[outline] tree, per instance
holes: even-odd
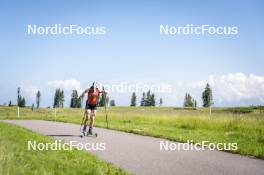
[[[105,106],[105,95],[104,94],[100,96],[99,100],[98,105],[101,107]]]
[[[72,108],[77,108],[79,101],[78,103],[79,99],[77,90],[73,90],[72,93],[71,97],[70,106]]]
[[[56,89],[54,97],[53,108],[55,108],[59,107],[59,89]]]
[[[161,97],[159,100],[159,106],[162,106],[163,102],[163,99]]]
[[[146,97],[145,92],[143,92],[140,104],[140,106],[146,106]]]
[[[39,90],[38,89],[36,96],[36,102],[37,108],[39,108],[41,99],[40,100],[41,94]]]
[[[24,97],[21,96],[21,89],[22,88],[18,87],[17,92],[17,106],[20,107],[25,107],[26,106],[26,102]]]
[[[59,94],[59,100],[60,104],[59,102],[61,108],[65,107],[64,106],[64,92],[62,89]]]
[[[150,103],[149,101],[150,106],[156,106],[155,94],[153,92],[150,97]]]
[[[141,104],[139,105],[144,106],[154,106],[156,105],[155,94],[153,93],[151,93],[150,89],[147,93],[143,92],[141,102]]]
[[[21,107],[21,103],[22,99],[20,92],[21,94],[21,89],[22,88],[18,87],[17,92],[17,106]]]
[[[210,107],[213,103],[212,89],[211,88],[209,84],[207,82],[205,89],[202,94],[203,107]]]
[[[10,99],[8,106],[11,107],[12,105],[12,101]]]
[[[131,106],[136,106],[136,97],[137,99],[136,94],[134,91],[132,94],[131,101],[130,107]]]
[[[76,108],[81,108],[82,106],[82,102],[83,98],[80,96],[79,98],[78,96],[77,105],[76,103]]]
[[[109,101],[109,97],[104,93],[100,96],[98,105],[101,107],[106,106],[104,105],[108,105]]]
[[[54,101],[53,106],[55,108],[61,108],[59,107],[63,108],[64,104],[64,91],[60,89],[56,89],[54,97]]]
[[[77,90],[73,90],[71,97],[70,106],[72,108],[81,108],[82,104],[83,96],[78,96],[78,91]]]
[[[18,87],[17,92],[17,106],[20,106],[21,97],[20,92],[21,91],[20,87]]]
[[[195,101],[191,96],[190,94],[186,93],[184,100],[184,102],[183,106],[186,107],[194,107],[194,101]]]
[[[111,99],[113,100],[110,100],[110,106],[117,106],[115,104],[115,100]]]
[[[145,106],[151,106],[152,100],[152,95],[150,90],[148,91],[147,92],[146,98],[146,102]]]
[[[19,107],[25,107],[26,106],[26,102],[24,97],[22,97],[20,103]]]

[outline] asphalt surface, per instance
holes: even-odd
[[[183,150],[169,151],[160,150],[160,141],[164,143],[168,140],[121,132],[99,128],[95,128],[95,129],[99,136],[97,138],[91,137],[85,137],[81,138],[79,130],[81,126],[74,124],[36,120],[10,120],[5,122],[16,124],[29,129],[45,135],[48,135],[68,143],[71,141],[75,141],[79,143],[90,143],[90,145],[105,143],[105,150],[93,150],[92,153],[97,155],[101,159],[111,162],[117,166],[135,174],[154,175],[170,175],[174,174],[181,175],[191,175],[195,174],[208,175],[264,175],[264,160],[257,159],[239,155],[218,151],[213,151],[209,150],[201,151],[194,150],[190,151]],[[176,142],[168,142],[171,144],[179,144]]]

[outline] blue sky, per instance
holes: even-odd
[[[0,34],[1,62],[0,79],[0,104],[15,100],[17,85],[25,88],[24,94],[28,99],[28,103],[33,103],[34,99],[31,93],[37,88],[43,89],[43,107],[51,104],[54,87],[47,86],[48,82],[63,81],[74,79],[80,82],[81,88],[85,88],[93,81],[110,84],[120,82],[127,82],[131,83],[140,82],[151,84],[163,82],[174,86],[171,94],[158,94],[157,96],[164,97],[164,105],[181,105],[185,91],[189,91],[199,102],[201,88],[199,83],[209,81],[210,76],[214,75],[214,81],[229,81],[225,83],[225,88],[234,88],[233,83],[241,82],[239,87],[248,88],[256,88],[250,97],[227,101],[220,95],[215,98],[223,102],[218,105],[239,105],[258,104],[264,102],[264,85],[263,81],[264,75],[263,65],[264,45],[263,41],[264,15],[264,2],[259,0],[247,1],[197,1],[193,0],[181,1],[163,1],[159,0],[153,1],[84,1],[79,0],[71,1],[48,0],[42,2],[30,0],[22,1],[0,1],[0,17],[1,21]],[[45,26],[57,24],[67,25],[74,24],[85,26],[94,26],[98,25],[106,27],[107,34],[103,36],[65,36],[61,35],[55,36],[27,35],[27,24]],[[240,34],[231,36],[205,36],[191,35],[163,36],[158,33],[160,24],[176,26],[183,26],[187,24],[201,25],[206,24],[214,26],[237,26]],[[128,105],[130,94],[118,94],[111,94],[120,105]],[[215,89],[221,90],[220,83],[215,83]],[[242,94],[253,91],[248,89],[238,93]],[[185,84],[180,91],[179,82]],[[246,82],[240,77],[242,73],[246,78]],[[254,86],[249,85],[247,81],[253,81]],[[198,84],[200,88],[195,88],[192,84]],[[225,75],[233,80],[225,80]],[[251,74],[258,78],[253,80]]]

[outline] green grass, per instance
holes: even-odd
[[[61,150],[57,151],[49,150],[41,151],[27,150],[27,141],[34,141],[34,140],[38,143],[52,143],[55,141],[49,137],[41,135],[20,127],[13,125],[0,122],[0,174],[5,175],[36,175],[40,174],[45,175],[63,175],[67,174],[72,175],[76,174],[81,175],[108,174],[126,174],[124,171],[115,167],[111,164],[100,160],[95,156],[89,153],[83,151],[73,150],[69,151]]]
[[[183,142],[190,140],[197,143],[198,142],[207,141],[215,143],[231,143],[236,142],[238,145],[238,150],[231,152],[246,155],[251,155],[260,158],[264,158],[264,114],[262,110],[245,108],[214,108],[211,116],[210,117],[208,109],[203,109],[191,110],[183,108],[161,107],[111,107],[108,112],[109,116],[109,127],[112,129],[157,137]],[[32,119],[53,120],[66,122],[79,123],[81,122],[83,114],[83,109],[72,109],[66,108],[57,110],[57,118],[54,117],[54,109],[39,109],[33,112],[29,108],[24,108],[20,110],[21,115],[21,119]],[[16,118],[16,107],[0,107],[0,119],[9,119]],[[104,109],[99,108],[95,126],[106,127]]]

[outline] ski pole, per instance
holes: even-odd
[[[106,93],[104,87],[103,87],[104,101],[105,112],[106,116],[106,121],[107,127],[108,129],[108,118],[107,109],[106,104],[107,106],[106,101]]]

